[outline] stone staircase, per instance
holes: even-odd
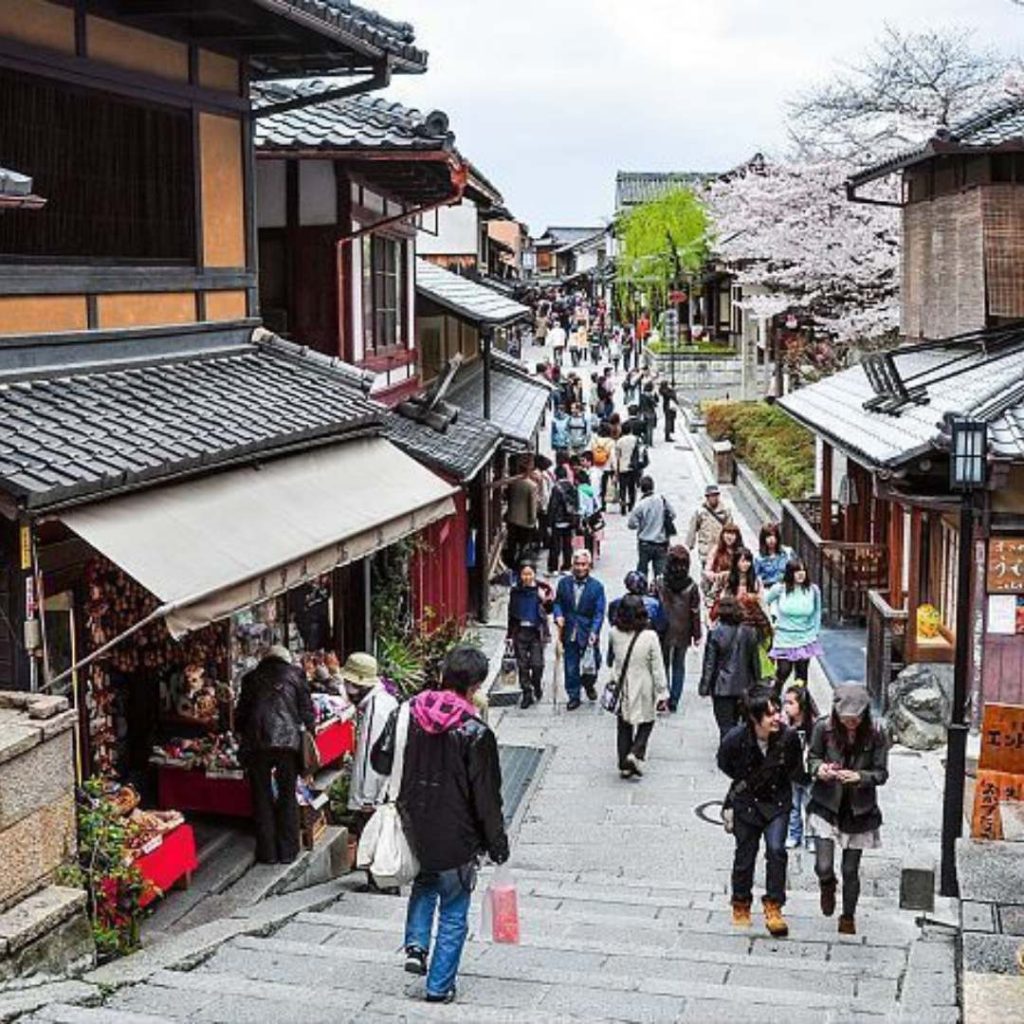
[[[104,996],[99,988],[72,1002],[56,1000],[20,1018],[28,1024],[147,1024],[154,1021],[250,1022],[431,1021],[499,1022],[626,1021],[742,1022],[784,1018],[790,1024],[884,1020],[949,1024],[958,1020],[951,937],[940,930],[922,936],[913,916],[894,913],[888,897],[866,897],[859,919],[863,935],[838,936],[834,921],[820,917],[813,892],[797,891],[786,907],[794,938],[775,941],[757,923],[746,933],[731,926],[725,883],[633,881],[572,871],[519,870],[523,939],[519,946],[497,946],[480,938],[477,897],[459,983],[459,1000],[452,1006],[430,1006],[412,996],[422,983],[403,972],[400,948],[405,900],[340,889],[336,899],[317,910],[300,911],[276,924],[240,933],[196,957],[184,957]]]

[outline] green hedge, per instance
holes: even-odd
[[[780,499],[800,499],[814,490],[815,452],[814,435],[794,421],[779,407],[762,402],[710,401],[703,404],[708,434],[714,440],[729,440],[733,443],[736,455],[754,471],[774,496]]]

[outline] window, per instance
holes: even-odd
[[[364,348],[368,355],[372,352],[403,344],[406,324],[406,243],[381,236],[363,236],[362,247]]]
[[[0,69],[0,147],[3,163],[33,177],[35,191],[48,200],[43,210],[7,212],[0,220],[0,258],[21,257],[66,260],[103,259],[113,261],[194,262],[195,246],[192,127],[189,112],[142,105],[108,95]]]

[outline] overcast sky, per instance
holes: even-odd
[[[1019,51],[1024,35],[1024,9],[1002,0],[549,0],[362,0],[367,6],[416,25],[417,42],[431,53],[427,74],[397,78],[387,94],[421,109],[441,108],[449,114],[458,146],[503,193],[511,210],[538,235],[547,224],[599,224],[612,214],[616,170],[714,170],[732,167],[758,150],[777,152],[785,146],[784,105],[787,98],[865,51],[886,20],[903,30],[950,24],[975,29],[977,42]]]

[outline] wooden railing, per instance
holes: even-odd
[[[782,501],[783,512],[781,527],[783,543],[793,548],[797,556],[806,564],[810,578],[822,590],[823,624],[830,626],[862,625],[868,616],[868,589],[880,589],[885,585],[887,568],[887,552],[885,546],[868,543],[823,540],[797,503]],[[803,508],[814,509],[805,502]]]
[[[866,674],[865,681],[876,707],[883,713],[887,710],[889,685],[905,664],[905,644],[908,614],[906,610],[896,609],[889,605],[883,592],[871,589],[868,594]]]

